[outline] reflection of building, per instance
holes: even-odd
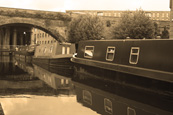
[[[50,44],[57,41],[56,40],[56,38],[55,40],[52,36],[45,32],[41,30],[36,28],[32,28],[31,45],[32,44]]]

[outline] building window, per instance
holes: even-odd
[[[155,13],[153,13],[153,17],[155,17]]]
[[[138,62],[139,54],[140,48],[138,47],[132,47],[131,49],[129,61],[130,64],[137,64]]]
[[[115,52],[115,47],[110,46],[107,48],[106,59],[108,61],[113,61]]]
[[[114,13],[115,18],[117,15],[117,13]]]
[[[41,32],[40,34],[40,39],[41,37]]]
[[[44,38],[44,33],[42,33],[42,38]]]
[[[130,108],[129,106],[127,109],[127,115],[136,115],[136,113],[135,109]]]
[[[157,13],[157,17],[159,17],[159,13]]]
[[[121,17],[121,13],[118,13],[118,17]]]
[[[34,39],[36,39],[36,34],[34,34]]]
[[[84,57],[88,58],[92,58],[94,53],[94,46],[86,46],[85,49]]]
[[[92,96],[90,92],[86,90],[83,90],[83,101],[89,104],[90,105],[92,105]]]
[[[37,38],[39,38],[39,34],[37,34]]]
[[[105,112],[109,113],[110,114],[114,113],[113,112],[113,108],[112,110],[113,106],[112,108],[112,103],[110,99],[104,98],[104,106]]]
[[[169,17],[169,15],[170,14],[166,13],[166,17]]]
[[[45,37],[47,37],[47,33],[45,33]]]
[[[97,12],[98,17],[99,16],[103,16],[103,12]]]

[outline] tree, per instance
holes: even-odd
[[[113,38],[116,39],[124,39],[128,37],[132,38],[133,39],[141,39],[146,38],[150,39],[154,37],[154,26],[152,20],[150,20],[148,16],[146,16],[145,12],[141,10],[135,10],[137,11],[133,12],[128,11],[123,14],[122,17],[119,22],[113,29],[112,32],[113,30]]]
[[[169,38],[169,33],[166,27],[165,26],[163,32],[162,30],[162,34],[161,38],[165,39]]]
[[[100,18],[96,16],[86,15],[82,15],[78,16],[74,18],[73,18],[68,27],[68,41],[72,43],[77,43],[81,40],[98,40],[102,38],[103,36],[103,32],[104,28],[103,23]]]

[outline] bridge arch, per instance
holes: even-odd
[[[0,16],[0,28],[6,26],[21,26],[32,27],[37,28],[44,31],[49,34],[58,41],[61,42],[66,41],[66,36],[63,32],[66,27],[66,23],[65,25],[64,22],[60,20],[49,20],[32,18],[14,17]]]

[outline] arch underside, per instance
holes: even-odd
[[[58,31],[55,30],[57,29],[53,29],[49,27],[50,28],[45,27],[41,25],[30,23],[22,23],[18,22],[14,23],[15,22],[11,23],[6,23],[0,24],[0,29],[1,27],[12,26],[20,26],[37,28],[47,33],[57,40],[57,41],[62,42],[66,41],[65,40],[65,38],[64,37],[60,35]]]

